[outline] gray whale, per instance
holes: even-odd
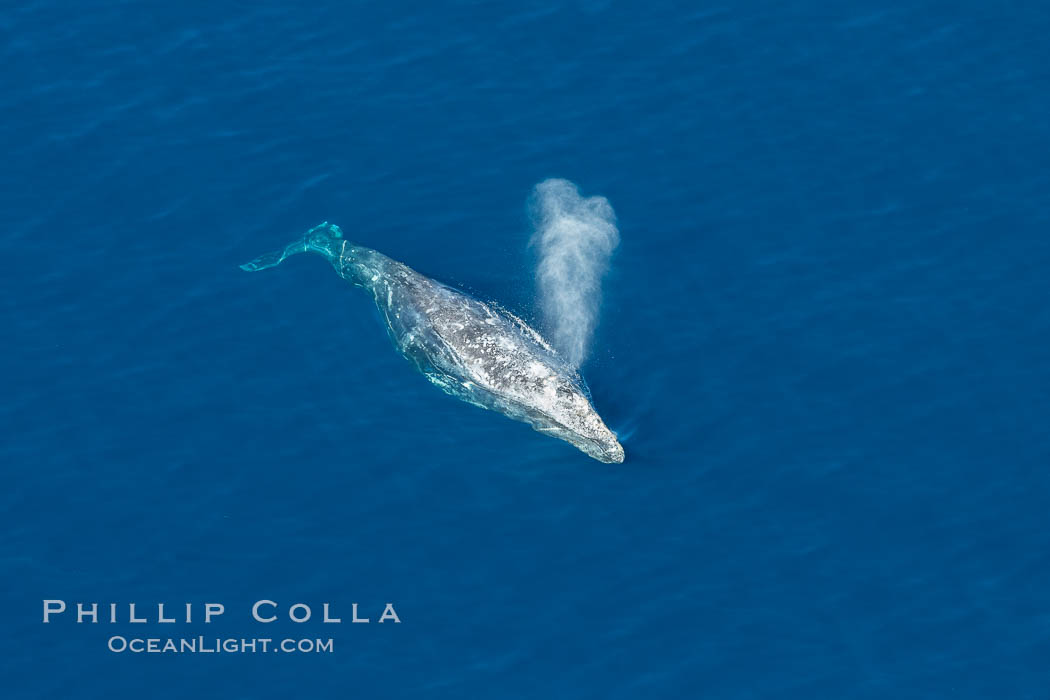
[[[267,254],[241,266],[247,272],[273,268],[291,255],[310,251],[325,256],[341,277],[371,293],[384,318],[396,348],[430,380],[451,396],[529,424],[537,431],[566,441],[597,460],[608,463],[623,463],[624,449],[593,408],[581,378],[535,330],[513,314],[429,278],[376,251],[348,243],[337,226],[325,222],[309,230],[301,240],[289,244],[284,250]]]

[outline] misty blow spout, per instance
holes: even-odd
[[[608,269],[611,257],[620,240],[613,209],[605,197],[582,197],[576,185],[564,179],[550,179],[536,185],[530,203],[535,230],[531,242],[539,254],[536,279],[539,304],[543,317],[543,328],[552,343],[571,366],[578,368],[586,358],[598,320],[601,301],[601,282]]]

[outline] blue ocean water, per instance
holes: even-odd
[[[0,190],[4,399],[0,406],[2,620],[0,667],[4,697],[92,697],[1041,698],[1050,695],[1050,474],[1047,272],[1050,267],[1050,11],[1038,3],[855,2],[623,3],[65,3],[44,0],[8,4],[0,15],[2,186]],[[586,376],[602,417],[625,438],[626,464],[604,465],[504,417],[457,402],[434,389],[393,352],[368,300],[316,258],[299,257],[266,274],[243,274],[237,264],[282,245],[324,219],[339,223],[349,238],[534,319],[533,264],[526,196],[546,177],[564,177],[614,205],[621,233]],[[317,654],[138,654],[107,651],[112,635],[330,638],[335,651]],[[40,622],[43,599],[198,606],[193,624]],[[311,622],[253,623],[248,610],[259,599],[312,605]],[[227,613],[208,626],[199,621],[204,602],[223,602]],[[402,623],[376,624],[385,603],[393,602]],[[318,623],[324,601],[344,624]],[[350,624],[352,602],[372,624]]]

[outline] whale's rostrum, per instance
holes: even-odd
[[[338,226],[325,222],[309,230],[301,240],[240,266],[247,272],[272,268],[294,253],[313,252],[326,256],[340,276],[372,293],[397,349],[436,386],[457,398],[530,424],[535,430],[569,442],[587,454],[605,463],[624,462],[624,449],[593,408],[581,377],[538,333],[518,317],[496,305],[485,303],[425,276],[376,251],[347,242]]]

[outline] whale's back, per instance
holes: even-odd
[[[407,313],[401,308],[401,317],[421,318],[422,329],[408,334],[417,344],[421,338],[429,338],[429,343],[419,343],[420,348],[430,346],[421,369],[428,378],[447,392],[464,400],[528,423],[537,430],[571,442],[598,459],[614,462],[623,461],[623,449],[592,406],[581,378],[534,329],[510,312],[429,280],[435,287],[421,286],[427,290],[418,308]],[[401,350],[412,360],[414,348],[409,342]]]

